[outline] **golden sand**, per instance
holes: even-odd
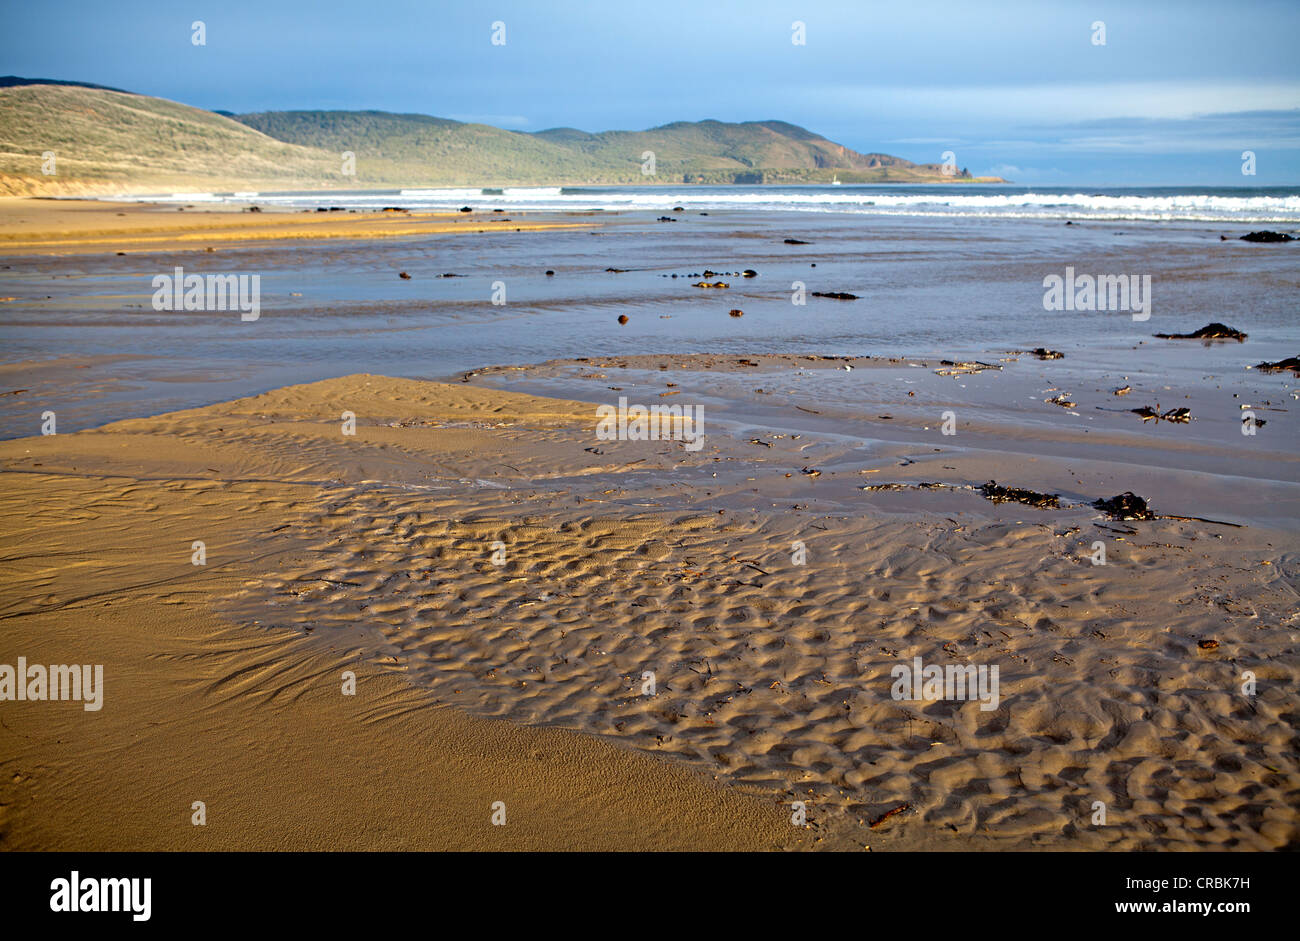
[[[592,444],[593,406],[456,384],[351,376],[74,434],[0,442],[2,541],[8,571],[0,601],[0,648],[34,662],[104,664],[105,704],[98,713],[67,702],[6,703],[0,827],[7,847],[52,849],[311,848],[709,849],[776,848],[1277,848],[1295,841],[1300,768],[1290,733],[1300,669],[1285,625],[1295,619],[1294,540],[1246,527],[1209,537],[1201,525],[1158,521],[1112,543],[1110,563],[1093,567],[1081,512],[1027,518],[830,515],[784,509],[680,511],[631,475],[732,460],[721,438],[696,455],[665,442]],[[913,658],[1002,665],[1000,703],[898,701],[890,697],[890,669]],[[1243,669],[1257,676],[1258,696],[1236,694]],[[192,802],[206,802],[208,826],[191,825]],[[814,563],[794,564],[790,547],[804,541]],[[506,803],[507,825],[491,825],[493,802]],[[1107,805],[1108,824],[1092,825],[1095,801]],[[356,696],[342,695],[345,671],[356,672]],[[205,542],[206,565],[192,565],[194,540]],[[799,800],[809,822],[790,823]]]
[[[492,213],[402,212],[310,212],[278,210],[249,213],[236,206],[209,207],[203,204],[187,208],[154,204],[18,198],[0,198],[0,250],[7,254],[56,254],[153,251],[224,245],[253,241],[315,239],[368,239],[454,233],[475,234],[593,227],[596,223],[551,221]]]

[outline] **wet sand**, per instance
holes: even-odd
[[[1287,260],[1194,234],[1138,234],[1177,292],[1183,266],[1215,265],[1223,285],[1163,298],[1149,325],[1110,315],[1057,320],[1036,311],[988,331],[988,317],[952,324],[925,311],[965,309],[907,281],[950,248],[894,241],[829,220],[710,220],[708,229],[570,218],[554,232],[508,235],[474,219],[204,212],[22,204],[6,229],[5,335],[19,352],[1,365],[0,514],[8,576],[0,593],[0,662],[103,664],[106,705],[96,713],[69,702],[4,702],[0,732],[0,846],[48,849],[1279,849],[1296,845],[1300,780],[1296,733],[1300,572],[1297,377],[1249,368],[1294,352],[1284,304]],[[149,272],[195,261],[220,234],[222,269],[267,271],[268,311],[252,333],[225,312],[183,317],[138,309]],[[704,444],[599,439],[596,408],[618,402],[702,406]],[[1065,245],[966,247],[976,297],[1037,289]],[[1000,668],[998,701],[895,698],[891,671],[920,657],[926,663]],[[680,278],[704,269],[685,257],[740,257],[762,276],[708,299]],[[827,300],[792,313],[787,286],[797,276],[828,290],[892,278],[864,304]],[[1249,330],[1244,345],[1152,340],[1149,334],[1218,319]],[[1077,228],[1051,237],[1085,242],[1107,271],[1135,242]],[[1113,521],[1091,504],[1130,490],[1146,498],[1158,519]],[[988,481],[1057,495],[1053,509],[988,501],[979,488]],[[1191,422],[1143,422],[1132,407],[1190,408]],[[826,233],[830,246],[786,248],[780,232]],[[485,289],[499,276],[510,283],[511,306],[487,306]],[[60,434],[36,437],[44,409],[57,410]],[[1268,423],[1242,436],[1244,405]],[[1041,342],[1066,352],[1052,361],[1025,352]],[[194,800],[207,802],[208,826],[190,825]],[[376,362],[400,367],[392,376],[354,374]],[[606,272],[616,258],[643,261],[638,270]],[[505,827],[490,823],[496,800],[507,803]]]
[[[320,425],[281,421],[274,426],[238,406],[5,444],[0,532],[8,573],[0,607],[2,662],[103,664],[103,708],[89,713],[77,702],[4,702],[0,735],[0,846],[16,850],[588,849],[593,850],[767,849],[812,844],[812,833],[794,831],[775,804],[725,789],[706,775],[570,732],[493,722],[449,707],[411,680],[404,665],[366,641],[276,617],[279,600],[268,597],[258,626],[231,621],[221,610],[271,572],[285,572],[315,551],[301,515],[377,470],[362,452],[380,456],[388,449],[338,438],[328,417],[339,395],[364,411],[385,400],[400,410],[412,403],[398,383],[371,397],[344,380],[330,387],[288,391],[288,400],[319,414]],[[458,388],[418,399],[445,417],[495,418],[545,415],[554,405]],[[207,825],[192,826],[193,801],[206,803]],[[206,543],[206,565],[191,564],[195,539]],[[491,824],[494,802],[505,802],[506,826]],[[355,674],[355,695],[343,695],[347,670]],[[310,452],[344,463],[312,466]]]
[[[357,375],[80,433],[4,442],[5,554],[16,572],[4,587],[4,647],[36,661],[106,663],[106,707],[94,714],[69,703],[6,704],[6,839],[13,847],[498,847],[1272,849],[1294,843],[1300,768],[1294,747],[1300,547],[1292,531],[1164,520],[1113,523],[1086,505],[1047,511],[986,501],[973,490],[940,494],[940,503],[879,510],[898,492],[876,492],[858,508],[821,506],[818,459],[842,445],[812,432],[770,449],[716,429],[697,453],[674,441],[597,441],[591,404],[454,385]],[[896,700],[890,670],[913,659],[1001,666],[999,703]],[[233,830],[188,825],[189,801],[209,797],[209,818],[237,820]],[[505,828],[492,828],[489,807],[498,798],[514,809]],[[339,694],[344,668],[358,672],[357,697]],[[191,565],[192,540],[206,541],[207,565]],[[1254,697],[1237,692],[1243,670],[1258,678]],[[1013,461],[997,474],[1010,485],[1025,479]],[[793,802],[805,802],[806,827],[790,825]],[[1098,539],[1109,549],[1105,566],[1089,561]],[[1096,800],[1107,805],[1107,825],[1091,824]],[[356,435],[344,434],[343,411],[356,414]],[[686,399],[694,395],[689,376],[673,374]],[[853,481],[883,480],[862,466]]]
[[[469,232],[484,233],[495,227],[508,226],[511,231],[534,231],[559,227],[583,227],[582,223],[538,220],[537,213],[526,219],[488,212],[315,212],[270,208],[253,213],[231,204],[203,204],[162,205],[154,203],[0,197],[0,255],[131,253],[165,250],[173,251],[263,241],[338,239],[375,239]]]

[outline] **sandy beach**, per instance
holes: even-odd
[[[84,432],[4,442],[4,648],[35,662],[104,663],[106,707],[94,714],[68,703],[10,704],[6,711],[5,843],[12,848],[600,848],[1280,848],[1295,840],[1294,802],[1300,774],[1286,716],[1295,711],[1297,545],[1293,533],[1173,521],[1110,523],[1089,507],[1047,512],[959,491],[924,509],[902,491],[901,511],[818,512],[820,482],[799,468],[825,441],[779,442],[779,452],[717,434],[695,455],[673,441],[592,443],[592,405],[486,389],[358,375]],[[914,657],[1002,665],[999,706],[891,700],[889,669]],[[1243,669],[1259,677],[1256,699],[1234,694]],[[1090,827],[1093,800],[1105,801],[1115,826]],[[189,826],[191,801],[206,801],[209,826]],[[489,825],[493,801],[506,801],[510,826]],[[1111,546],[1107,566],[1089,564],[1096,538]],[[882,474],[842,469],[856,491]],[[794,800],[807,803],[807,828],[789,825]],[[356,672],[356,696],[341,694],[344,670]],[[794,566],[790,547],[802,541],[811,558]],[[206,565],[193,565],[193,540],[205,542]],[[356,414],[356,434],[343,434],[342,412]],[[641,693],[645,671],[656,674],[656,694]]]
[[[403,438],[336,440],[327,417],[339,395],[374,414],[382,401],[394,412],[413,402],[411,386],[377,379],[286,391],[278,407],[259,401],[106,428],[99,432],[6,442],[2,533],[9,566],[0,645],[33,663],[96,662],[105,666],[104,704],[94,713],[75,703],[6,703],[1,831],[6,849],[155,850],[314,849],[582,849],[610,851],[695,848],[766,849],[812,842],[789,827],[779,806],[722,788],[711,777],[572,732],[499,723],[446,707],[390,656],[373,657],[372,640],[288,621],[249,626],[222,615],[231,598],[314,551],[301,517],[337,491],[316,474],[353,476],[358,486],[390,452],[415,454]],[[445,419],[555,420],[564,405],[460,388],[417,390],[418,401]],[[464,457],[466,434],[425,453],[445,461]],[[508,827],[490,825],[493,802],[506,802]],[[207,826],[191,826],[193,801],[206,803]],[[192,564],[194,539],[207,544],[206,565]],[[342,695],[346,670],[355,674],[356,695]],[[275,428],[259,417],[265,407],[281,413]],[[324,463],[300,460],[312,449]]]
[[[493,227],[508,226],[513,231],[531,231],[557,227],[583,227],[583,223],[509,219],[504,214],[455,212],[367,211],[308,212],[271,208],[248,213],[246,206],[179,202],[173,205],[142,201],[108,202],[93,200],[0,197],[0,254],[56,254],[203,250],[209,246],[230,246],[245,242],[332,239],[378,239],[405,236],[459,233],[485,233]]]
[[[266,211],[12,200],[0,204],[7,326],[23,345],[2,364],[6,440],[0,442],[0,542],[8,576],[0,593],[0,663],[102,665],[102,704],[6,700],[0,730],[0,844],[9,849],[992,850],[1277,850],[1296,846],[1300,771],[1295,742],[1300,495],[1292,373],[1252,367],[1283,355],[1271,309],[1243,323],[1262,343],[1154,341],[1167,323],[1025,328],[1068,352],[1039,356],[1014,335],[918,341],[915,353],[863,354],[834,339],[860,308],[824,300],[792,328],[813,339],[759,339],[788,310],[791,276],[851,287],[859,246],[789,249],[778,236],[847,232],[814,217],[760,229],[726,216],[682,240],[648,218],[620,216]],[[149,274],[214,258],[231,269],[267,271],[263,321],[147,310]],[[620,440],[601,434],[601,408],[679,406],[699,435]],[[368,343],[438,355],[440,342],[455,358],[384,375],[346,365],[384,361]],[[737,258],[719,301],[694,286],[686,253]],[[979,695],[925,694],[922,665],[968,668]],[[1230,244],[1215,265],[1285,281],[1285,264]],[[1199,231],[1171,247],[1143,243],[1153,263],[1175,272],[1210,241]],[[63,316],[95,338],[23,353]],[[488,307],[486,290],[500,276],[526,301]],[[1187,408],[1194,421],[1146,421],[1134,407]],[[1109,513],[1095,504],[1132,491],[1147,512]],[[151,350],[155,330],[177,330],[175,362]],[[688,331],[729,331],[671,354]],[[559,318],[551,340],[533,340],[537,318]],[[1243,410],[1267,419],[1254,436],[1240,434]],[[168,387],[201,405],[163,408]],[[59,415],[58,434],[38,434],[46,408]],[[1087,330],[1116,330],[1098,347]]]

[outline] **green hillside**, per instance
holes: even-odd
[[[0,195],[64,195],[192,190],[219,191],[414,186],[605,183],[719,183],[798,182],[954,182],[936,165],[919,165],[883,154],[860,154],[795,125],[777,121],[726,123],[717,121],[679,122],[648,130],[592,133],[566,128],[527,133],[421,115],[366,111],[287,111],[228,116],[161,99],[94,86],[7,77],[0,80]],[[642,174],[645,151],[654,152],[654,175]],[[55,153],[55,174],[42,173],[45,152]],[[344,175],[344,153],[355,154],[355,175]]]
[[[387,184],[438,185],[572,181],[591,179],[598,168],[580,153],[537,137],[479,124],[470,124],[418,114],[395,114],[378,111],[285,111],[238,115],[236,119],[274,139],[330,152],[337,165],[341,154],[351,151],[356,157],[356,187]]]
[[[320,185],[337,165],[332,155],[269,138],[244,124],[213,113],[166,100],[103,89],[65,85],[43,84],[0,87],[0,193],[10,195],[91,193],[192,186],[242,188],[252,185]],[[42,172],[43,153],[53,151],[55,174],[49,177]]]
[[[716,121],[678,122],[645,131],[610,131],[592,134],[567,127],[527,133],[418,115],[375,112],[290,111],[239,115],[237,119],[279,141],[357,154],[358,177],[376,182],[441,184],[623,182],[627,183],[827,181],[837,176],[844,182],[897,181],[953,181],[936,165],[921,166],[886,154],[861,154],[797,126],[779,121],[728,123]],[[646,151],[654,152],[654,176],[642,174]]]

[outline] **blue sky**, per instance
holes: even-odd
[[[368,2],[321,0],[115,0],[0,1],[0,74],[90,81],[217,110],[372,109],[418,112],[527,130],[569,125],[587,130],[641,129],[676,120],[787,120],[861,151],[880,151],[930,163],[951,149],[960,166],[1029,183],[1300,185],[1300,2],[964,2],[816,2],[812,0],[533,2]],[[1255,152],[1257,175],[1242,176],[1241,152]],[[207,44],[191,44],[191,22],[205,23]],[[791,43],[793,22],[806,25],[806,45]],[[495,21],[505,23],[505,45],[490,42]],[[1092,43],[1097,21],[1105,23],[1105,46]]]

